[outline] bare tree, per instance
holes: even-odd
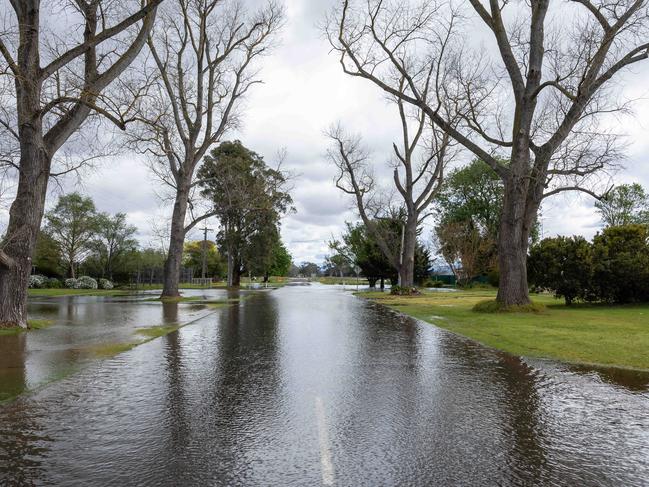
[[[249,16],[239,3],[226,0],[170,0],[160,11],[160,21],[147,40],[151,57],[146,68],[153,83],[139,117],[139,131],[133,135],[133,146],[147,155],[154,174],[171,189],[173,205],[168,252],[165,268],[163,297],[179,296],[179,281],[185,235],[200,222],[217,214],[208,207],[203,209],[194,199],[197,183],[196,173],[202,159],[210,147],[221,140],[225,132],[238,124],[237,109],[242,99],[254,85],[260,82],[255,61],[269,50],[275,34],[283,24],[284,12],[279,5],[272,2]]]
[[[8,109],[3,98],[2,145],[15,144],[14,158],[3,161],[15,170],[17,181],[16,196],[11,207],[7,232],[0,245],[0,327],[27,326],[26,309],[28,278],[32,268],[31,259],[42,218],[49,179],[53,175],[52,162],[59,149],[75,134],[90,115],[97,114],[110,120],[123,129],[126,121],[123,114],[128,107],[118,106],[101,94],[134,60],[143,46],[154,21],[157,6],[163,0],[148,0],[143,3],[133,0],[64,0],[48,2],[43,13],[40,0],[9,0],[10,7],[4,6],[6,16],[4,30],[0,35],[1,75],[14,81],[11,102],[16,108]]]
[[[407,0],[345,0],[341,8],[331,15],[327,24],[327,33],[346,73],[369,80],[386,92],[424,111],[438,127],[476,156],[490,165],[503,180],[505,192],[499,237],[499,261],[501,276],[498,301],[505,306],[529,303],[526,262],[530,234],[543,198],[565,191],[578,190],[597,196],[593,178],[620,156],[616,136],[602,128],[600,115],[625,108],[611,93],[612,80],[626,68],[647,58],[649,53],[649,28],[647,0],[571,0],[550,4],[550,0],[533,0],[527,3],[492,0],[484,4],[479,0],[471,0],[458,9],[448,1],[415,3]],[[455,101],[452,119],[438,109],[439,95]],[[493,45],[472,49],[469,32],[485,35]],[[447,67],[452,76],[443,84],[430,89],[430,79],[438,76],[441,67]],[[400,89],[399,78],[406,79],[408,89]],[[471,13],[474,18],[469,22],[464,21]]]
[[[415,254],[418,230],[421,224],[429,215],[427,210],[441,186],[446,165],[454,157],[454,149],[450,136],[431,124],[427,116],[423,111],[416,109],[409,115],[407,105],[398,97],[396,103],[401,121],[402,145],[393,144],[394,158],[393,182],[395,191],[398,195],[398,204],[385,198],[385,193],[377,182],[368,151],[363,146],[360,138],[347,135],[340,126],[332,128],[328,134],[333,143],[328,152],[329,158],[338,168],[336,186],[344,192],[354,197],[355,205],[364,224],[378,244],[385,256],[398,273],[400,286],[412,287],[414,283]],[[391,225],[381,225],[381,220],[402,220],[402,234],[395,236],[386,231]],[[400,87],[406,87],[403,78]]]

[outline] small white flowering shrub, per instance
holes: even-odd
[[[44,288],[48,280],[47,277],[40,275],[31,275],[29,278],[29,288],[36,289],[40,289]]]
[[[113,289],[114,285],[113,284],[110,280],[106,279],[99,279],[98,283],[99,289],[105,290],[109,290]]]
[[[77,289],[77,282],[78,280],[74,278],[67,278],[69,279],[65,279],[64,285],[65,283],[65,288],[72,289]]]
[[[88,276],[82,276],[76,281],[75,289],[87,289],[94,290],[98,289],[98,284],[96,280]]]

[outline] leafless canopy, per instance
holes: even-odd
[[[253,85],[260,83],[256,60],[268,52],[271,46],[271,40],[283,22],[283,10],[278,4],[271,2],[256,12],[248,13],[240,3],[228,0],[169,0],[160,10],[158,22],[148,39],[149,57],[145,62],[140,85],[148,85],[148,93],[140,107],[138,128],[130,135],[135,149],[149,156],[149,165],[158,178],[175,193],[179,190],[189,190],[189,213],[195,211],[195,203],[191,197],[198,182],[193,178],[197,167],[209,148],[219,141],[228,130],[238,125],[240,103]],[[187,231],[209,215],[192,214]]]
[[[403,266],[404,256],[414,252],[418,227],[429,215],[428,210],[442,183],[445,169],[448,163],[454,159],[456,150],[451,137],[432,123],[424,111],[409,105],[398,97],[393,100],[398,110],[402,136],[400,143],[393,143],[393,170],[391,190],[380,184],[375,176],[376,167],[369,152],[364,146],[360,137],[347,134],[340,125],[333,127],[328,134],[333,143],[327,154],[337,168],[336,187],[354,197],[355,205],[365,225],[376,240],[385,255],[398,270]],[[394,242],[394,236],[385,234],[377,222],[386,218],[404,218],[404,243]],[[406,80],[402,77],[398,89],[405,90]]]
[[[649,0],[585,0],[512,2],[508,0],[471,0],[457,6],[450,0],[427,1],[405,0],[344,0],[340,7],[328,19],[326,33],[346,74],[369,80],[384,91],[423,111],[437,126],[475,156],[488,163],[503,180],[505,192],[500,224],[499,247],[500,283],[498,301],[506,306],[529,304],[526,264],[527,246],[543,198],[568,190],[580,190],[595,196],[596,178],[621,159],[617,135],[605,129],[603,115],[629,108],[614,97],[613,81],[622,71],[649,57]],[[400,87],[400,79],[406,80],[405,90]]]
[[[568,189],[588,189],[582,184],[589,176],[619,160],[620,153],[616,135],[602,128],[600,114],[627,109],[608,89],[610,80],[622,70],[647,58],[649,50],[649,14],[646,0],[575,0],[556,2],[534,0],[528,3],[490,0],[485,4],[479,0],[469,0],[467,7],[456,7],[449,2],[386,0],[344,0],[342,8],[329,18],[327,33],[332,46],[339,52],[342,68],[350,75],[369,79],[388,93],[422,109],[438,126],[505,178],[521,170],[498,161],[513,159],[511,151],[526,151],[523,171],[540,183],[540,191],[546,196]],[[439,110],[439,94],[455,101],[452,118]],[[406,90],[399,89],[400,78],[406,79]]]
[[[151,0],[143,3],[131,0],[57,0],[44,3],[36,0],[5,0],[0,15],[0,51],[2,62],[0,66],[0,164],[6,169],[19,170],[20,149],[19,132],[20,120],[29,120],[32,115],[16,110],[16,90],[29,91],[24,85],[29,83],[40,96],[38,118],[43,127],[44,144],[55,165],[49,174],[53,178],[76,171],[106,152],[106,140],[97,129],[79,133],[80,124],[89,118],[108,119],[123,131],[131,115],[135,96],[129,99],[113,98],[105,90],[133,60],[138,53],[154,20],[153,11],[162,0]],[[19,52],[21,23],[26,29],[30,24],[40,32],[35,46],[23,46],[23,53]],[[15,173],[8,171],[8,175],[15,177]],[[28,54],[30,59],[21,59]]]

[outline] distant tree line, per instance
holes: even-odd
[[[354,224],[347,222],[345,230],[339,240],[333,240],[328,244],[333,253],[326,258],[325,267],[330,273],[342,275],[346,273],[354,275],[353,268],[358,267],[361,275],[367,278],[371,288],[375,287],[378,282],[383,289],[385,281],[390,281],[392,286],[397,286],[399,282],[399,266],[386,256],[375,236],[375,231],[380,231],[383,236],[384,241],[388,241],[394,248],[399,249],[401,242],[403,219],[398,213],[392,218],[373,221],[374,232],[369,230],[364,221]],[[414,255],[413,278],[415,284],[421,285],[430,277],[431,263],[430,251],[421,243],[418,232]]]
[[[39,234],[32,262],[33,273],[54,278],[77,278],[80,274],[126,284],[137,276],[138,281],[143,283],[157,281],[162,272],[168,254],[162,249],[141,247],[136,237],[137,227],[128,224],[125,213],[110,214],[97,211],[92,198],[75,192],[60,196],[57,203],[45,216],[45,223]],[[241,247],[246,256],[245,263],[238,271],[267,279],[270,275],[287,276],[291,263],[291,256],[282,242],[276,222],[261,245],[259,237],[251,239],[250,247]],[[201,277],[204,254],[207,267],[207,278],[224,279],[227,275],[227,262],[221,249],[214,241],[188,241],[184,246],[182,265],[191,270],[194,277]],[[253,235],[258,236],[265,228],[252,226]]]

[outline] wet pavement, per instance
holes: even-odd
[[[389,486],[396,485],[646,485],[649,477],[649,378],[643,375],[572,367],[549,361],[525,360],[505,355],[350,295],[338,288],[313,285],[263,292],[206,316],[179,331],[150,342],[0,406],[0,485],[301,485]]]

